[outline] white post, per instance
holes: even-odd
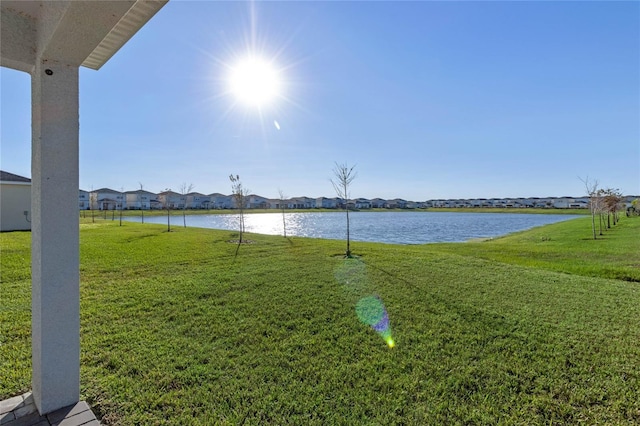
[[[78,68],[41,60],[35,65],[32,75],[32,297],[32,350],[33,372],[32,383],[34,400],[39,412],[43,414],[79,402],[80,328],[79,305],[79,225],[78,202],[79,180],[78,150],[79,144],[79,109]]]

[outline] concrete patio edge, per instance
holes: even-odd
[[[101,424],[96,417],[87,403],[83,401],[77,403],[54,411],[45,415],[40,415],[37,410],[32,393],[29,392],[22,395],[16,396],[0,402],[0,426],[98,426]]]

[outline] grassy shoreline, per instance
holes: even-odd
[[[640,269],[640,218],[625,218],[598,241],[590,240],[589,218],[585,217],[482,242],[409,246],[368,243],[352,244],[358,259],[343,259],[344,242],[250,234],[254,244],[243,245],[235,256],[234,232],[177,227],[170,233],[161,225],[81,220],[81,392],[108,425],[159,424],[443,424],[639,423],[637,396],[640,392],[640,287],[633,280]],[[30,389],[30,232],[0,234],[2,257],[2,295],[0,315],[0,399]],[[360,300],[374,295],[384,302],[397,346],[390,350],[373,328],[359,320],[355,310]]]

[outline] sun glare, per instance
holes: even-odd
[[[231,68],[229,79],[230,91],[240,102],[248,106],[261,107],[271,102],[278,96],[280,96],[281,84],[278,72],[274,66],[266,60],[256,57],[248,57],[241,61]]]

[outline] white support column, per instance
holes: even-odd
[[[79,180],[79,104],[78,67],[38,60],[32,73],[32,325],[33,394],[36,406],[42,414],[79,402],[80,328],[79,305],[79,225],[78,202]]]

